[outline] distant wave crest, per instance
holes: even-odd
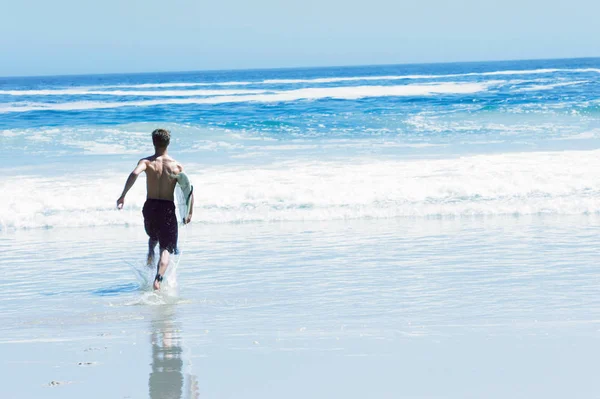
[[[0,113],[40,111],[65,111],[127,107],[145,107],[159,105],[192,104],[210,104],[252,102],[285,102],[301,100],[315,100],[327,98],[350,100],[371,97],[402,96],[427,96],[445,94],[471,94],[486,90],[489,84],[477,83],[465,83],[448,82],[442,83],[415,85],[383,86],[363,86],[341,87],[311,88],[282,91],[259,94],[224,95],[196,98],[175,98],[155,100],[127,101],[114,102],[102,101],[84,101],[60,103],[30,103],[26,105],[14,104],[0,106]]]
[[[312,84],[330,83],[356,81],[378,81],[401,80],[436,79],[478,76],[498,76],[547,74],[560,72],[571,73],[600,73],[600,68],[542,68],[544,69],[522,70],[505,70],[485,72],[479,72],[452,74],[419,74],[397,75],[385,75],[346,77],[299,78],[297,79],[268,79],[257,81],[204,82],[173,82],[126,85],[104,86],[100,86],[103,88],[154,88],[177,87],[218,86],[232,86],[255,85],[265,84],[270,85],[293,84],[307,83]]]

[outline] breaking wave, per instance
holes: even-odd
[[[316,100],[328,98],[350,100],[371,97],[409,96],[417,97],[423,96],[459,94],[472,94],[486,90],[490,83],[462,83],[449,82],[445,83],[414,85],[384,86],[361,86],[345,87],[311,88],[282,91],[260,94],[225,95],[197,98],[176,98],[152,100],[109,102],[97,101],[83,101],[60,103],[29,103],[25,105],[15,104],[1,105],[0,113],[28,112],[33,111],[68,111],[92,109],[103,109],[125,107],[146,107],[159,105],[206,104],[236,103],[245,102],[261,102],[265,103],[280,102],[288,102],[302,100]]]
[[[263,167],[220,166],[197,168],[190,164],[187,169],[196,187],[196,208],[193,219],[197,223],[221,223],[333,220],[374,218],[423,217],[465,217],[548,214],[564,215],[600,213],[600,150],[588,151],[574,151],[480,155],[449,159],[384,161],[376,160],[313,162],[294,161]],[[0,183],[0,191],[12,194],[0,196],[0,229],[5,230],[28,228],[118,225],[142,225],[141,208],[144,201],[144,183],[140,181],[128,195],[125,211],[117,211],[114,205],[126,176],[113,173],[109,175],[84,175],[49,177],[24,176],[3,179]]]

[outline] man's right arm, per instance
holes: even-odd
[[[130,189],[131,189],[140,173],[146,170],[147,163],[146,159],[141,159],[138,163],[136,167],[130,174],[125,184],[125,186],[121,195],[117,201],[117,208],[121,209],[123,208],[125,196]]]

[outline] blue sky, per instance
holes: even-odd
[[[376,64],[600,56],[600,2],[588,0],[557,1],[521,0],[486,1],[462,0],[449,1],[435,0],[394,1],[390,0],[297,0],[209,1],[173,0],[107,0],[90,2],[78,0],[24,0],[8,2],[4,0],[1,8],[3,17],[0,26],[0,76],[41,75],[87,73],[144,72],[309,66]]]

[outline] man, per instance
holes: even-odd
[[[127,180],[123,191],[117,202],[118,209],[123,209],[126,194],[131,189],[140,173],[145,172],[147,179],[147,199],[143,208],[144,226],[149,239],[149,249],[147,261],[149,266],[154,263],[154,249],[159,243],[160,255],[157,265],[157,271],[153,286],[155,290],[159,289],[169,262],[169,255],[177,251],[178,228],[175,211],[174,196],[177,175],[183,171],[183,167],[167,154],[167,148],[170,142],[170,132],[163,129],[157,129],[152,132],[152,138],[155,150],[155,155],[140,160],[137,166],[130,174]],[[185,225],[191,221],[193,206],[193,194],[192,196],[189,215],[184,221]]]

